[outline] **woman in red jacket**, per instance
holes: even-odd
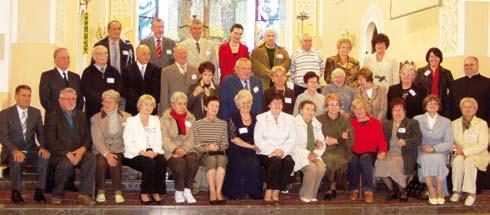
[[[359,177],[362,173],[363,188],[365,195],[365,203],[372,203],[374,200],[374,196],[372,191],[373,173],[373,165],[376,158],[383,160],[387,150],[387,144],[384,138],[383,129],[380,121],[370,115],[370,105],[360,99],[355,99],[352,103],[352,109],[354,116],[351,120],[352,127],[354,132],[354,142],[351,148],[354,155],[348,163],[349,183],[351,191],[351,199],[356,200],[359,194],[358,190],[359,186]]]
[[[231,34],[230,35],[230,40],[220,45],[219,52],[219,63],[221,74],[220,79],[220,83],[225,77],[233,75],[235,68],[235,64],[238,59],[243,58],[249,58],[248,47],[240,43],[244,30],[242,25],[238,24],[234,24],[230,30]]]

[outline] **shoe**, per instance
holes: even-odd
[[[274,205],[274,201],[272,200],[264,200],[263,203],[264,201],[264,205]]]
[[[368,203],[373,203],[374,201],[374,196],[373,192],[367,191],[369,192],[365,192],[365,202]]]
[[[355,191],[351,191],[351,200],[357,200],[359,198],[359,194],[358,190],[353,190]]]
[[[390,201],[398,199],[398,196],[396,192],[392,191],[390,191],[386,197],[386,200]]]
[[[476,198],[471,195],[467,195],[469,196],[465,199],[464,204],[465,206],[469,206],[468,207],[473,205],[476,199]]]
[[[310,202],[317,202],[319,200],[315,198],[314,199],[310,199]]]
[[[12,190],[11,197],[11,201],[15,204],[23,204],[26,202],[23,199],[21,194],[20,191],[16,190]]]
[[[152,194],[150,197],[154,204],[159,205],[163,204],[162,203],[162,200],[161,199],[157,201],[156,199],[155,201],[155,199]]]
[[[65,186],[65,190],[67,190],[71,192],[77,192],[79,191],[77,187],[75,186],[74,182],[72,182],[70,183]]]
[[[430,205],[437,205],[438,203],[437,198],[430,198],[430,196],[428,200]]]
[[[115,194],[115,202],[119,204],[122,203],[126,202],[125,201],[125,200],[122,194]]]
[[[175,191],[174,197],[176,205],[177,204],[185,203],[186,200],[185,200],[183,191]]]
[[[440,205],[444,205],[445,201],[445,199],[443,198],[437,198],[437,203]]]
[[[451,202],[458,202],[459,200],[459,193],[454,192],[451,196],[450,199]]]
[[[285,194],[289,194],[289,192],[286,188],[285,190],[281,190],[280,193]]]
[[[192,194],[190,189],[185,188],[183,194],[184,198],[186,202],[191,204],[196,203],[196,200]]]
[[[307,198],[301,197],[302,196],[299,197],[301,201],[306,203],[310,203],[311,200]]]
[[[141,204],[146,205],[151,205],[152,203],[151,199],[147,201],[143,201],[143,200],[140,194],[139,197]]]
[[[280,201],[278,200],[272,200],[272,205],[275,206],[280,206]]]
[[[399,200],[401,202],[407,202],[408,200],[408,196],[406,191],[405,190],[401,190],[403,191],[400,191]]]
[[[56,205],[60,205],[62,202],[62,200],[54,197],[52,197],[51,200],[51,204]]]
[[[224,199],[220,200],[217,200],[217,204],[226,204],[226,200]]]
[[[331,190],[332,199],[335,199],[336,197],[336,190],[334,189],[335,190]]]
[[[218,200],[209,200],[209,204],[212,205],[219,204]]]
[[[79,195],[79,202],[83,204],[84,205],[88,206],[92,206],[96,204],[96,203],[93,199],[88,196],[84,195]]]
[[[34,196],[34,200],[38,203],[46,203],[47,201],[43,193],[43,190],[38,188],[39,189],[36,189]]]
[[[96,200],[99,204],[100,203],[106,202],[106,198],[104,193],[99,193],[98,195],[97,193]]]

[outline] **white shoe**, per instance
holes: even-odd
[[[310,199],[311,202],[317,202],[318,201],[315,197],[314,199]]]
[[[185,200],[183,191],[175,191],[175,193],[174,198],[176,203],[179,204],[181,203],[185,203]]]
[[[118,203],[124,203],[125,201],[124,197],[122,197],[124,196],[120,194],[116,194],[115,197],[115,202]]]
[[[186,188],[185,187],[183,194],[184,197],[186,202],[189,203],[196,203],[196,200],[192,194],[191,190]]]
[[[464,202],[464,205],[467,206],[472,206],[474,203],[476,199],[474,199],[476,198],[470,195],[468,195],[468,196]]]
[[[437,198],[430,198],[430,196],[428,200],[430,205],[437,205],[438,203]]]
[[[280,193],[284,194],[288,194],[289,192],[287,189],[285,190],[281,190]]]
[[[96,200],[97,202],[101,203],[106,202],[105,194],[103,193],[101,193],[97,195]]]
[[[307,203],[311,202],[311,200],[307,198],[301,197],[302,196],[299,197],[301,201]]]
[[[443,205],[445,203],[445,199],[443,198],[437,198],[437,202],[439,205]]]
[[[459,194],[455,192],[455,193],[452,194],[450,198],[450,201],[453,202],[458,202],[459,200]]]

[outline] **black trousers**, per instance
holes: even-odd
[[[153,158],[151,158],[139,155],[131,159],[127,158],[124,159],[124,164],[142,173],[142,180],[140,186],[141,190],[141,194],[165,194],[166,192],[165,176],[166,176],[167,163],[163,155],[160,154]]]
[[[25,160],[22,162],[18,162],[14,161],[12,154],[8,156],[8,160],[10,171],[9,171],[11,183],[12,190],[21,191],[22,173],[23,168],[25,164],[36,165],[38,174],[37,179],[37,184],[36,188],[44,190],[45,189],[47,172],[48,160],[39,156],[38,152],[32,151],[34,152],[29,152],[25,153]]]
[[[266,189],[279,190],[283,189],[287,187],[288,180],[294,168],[295,162],[289,154],[283,158],[278,157],[274,157],[268,158],[270,157],[263,155],[259,156],[262,165],[266,169],[265,176]]]
[[[79,168],[82,179],[79,188],[79,194],[82,195],[92,196],[94,188],[95,183],[96,163],[96,159],[94,155],[87,151],[79,162],[75,167],[65,156],[51,156],[50,161],[55,167],[54,175],[54,186],[52,192],[53,196],[59,198],[63,198],[64,196],[65,185],[73,173],[75,168]]]

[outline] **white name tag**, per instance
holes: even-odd
[[[190,128],[192,124],[190,121],[186,120],[185,123],[186,128]]]
[[[398,131],[398,133],[406,133],[406,128],[399,128]]]
[[[256,93],[260,90],[259,89],[257,86],[253,88],[254,93]]]
[[[409,92],[412,96],[415,96],[416,94],[416,92],[412,89],[410,89]]]
[[[170,55],[171,53],[172,55],[172,51],[169,49],[167,49],[166,52],[166,54]]]
[[[292,82],[287,82],[286,85],[289,89],[294,89],[294,83]]]
[[[122,53],[124,55],[128,55],[130,53],[126,50],[123,50]]]
[[[430,70],[426,70],[424,74],[426,76],[427,76],[432,72]]]
[[[239,134],[243,134],[248,133],[248,128],[246,127],[241,127],[243,128],[239,128]]]
[[[107,78],[107,83],[113,84],[114,82],[115,84],[115,79],[113,78]]]
[[[276,58],[281,59],[283,59],[283,55],[282,54],[278,54],[277,53]]]
[[[477,133],[475,132],[471,132],[468,134],[470,139],[474,140],[477,139]]]
[[[191,76],[192,80],[196,80],[197,79],[197,75],[194,74]]]
[[[291,104],[292,103],[292,99],[291,98],[287,98],[286,96],[285,101],[285,103]]]
[[[206,51],[206,54],[205,52],[206,56],[212,55],[211,54],[211,53],[208,49],[208,51]]]

